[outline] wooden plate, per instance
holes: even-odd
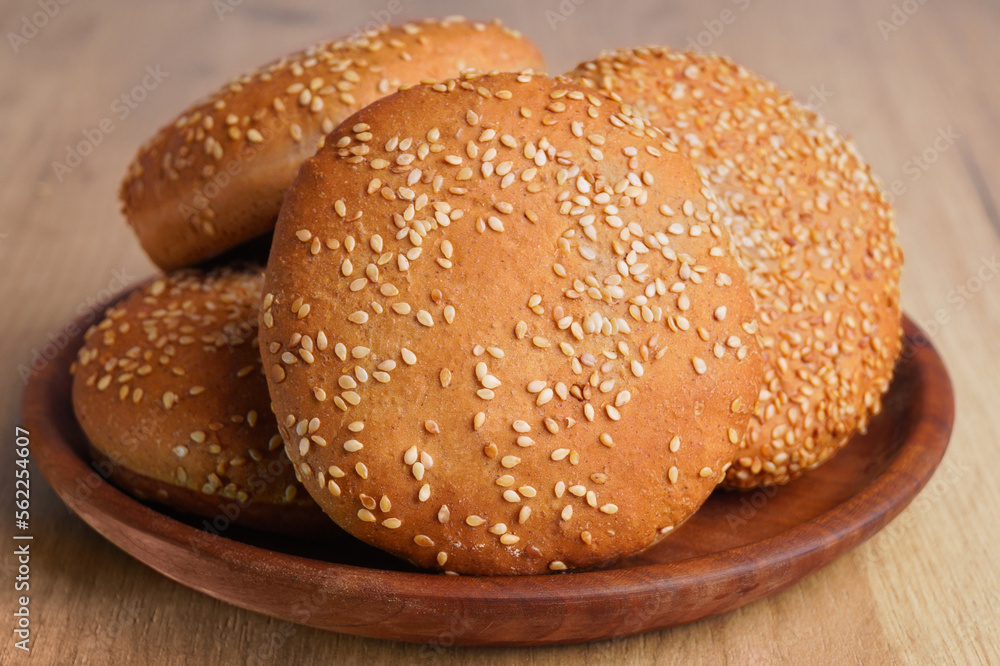
[[[32,435],[32,453],[42,473],[68,506],[103,536],[142,562],[179,583],[244,608],[315,627],[374,637],[444,644],[497,645],[537,645],[606,639],[676,625],[725,612],[782,590],[864,541],[894,518],[926,484],[945,452],[954,416],[953,390],[941,359],[912,322],[905,321],[906,346],[883,411],[865,435],[857,435],[829,464],[782,488],[745,493],[718,491],[684,527],[649,551],[603,571],[530,577],[457,577],[424,573],[351,539],[308,542],[229,527],[220,537],[197,528],[203,520],[163,512],[130,498],[107,483],[89,465],[84,438],[71,409],[69,366],[82,337],[77,337],[28,384],[24,399],[24,422]]]

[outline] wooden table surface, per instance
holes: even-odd
[[[5,0],[0,10],[4,39],[0,54],[0,300],[13,306],[0,320],[0,417],[3,423],[0,576],[0,662],[7,663],[324,663],[514,663],[1000,663],[1000,522],[995,517],[1000,498],[1000,391],[996,365],[1000,349],[1000,67],[1000,5],[994,1],[843,0],[829,3],[720,0],[693,3],[532,0],[505,3],[419,2],[415,0],[292,2],[242,1],[135,3]],[[172,582],[125,555],[72,515],[33,469],[31,587],[32,651],[16,650],[12,636],[17,568],[13,550],[13,448],[25,365],[76,313],[154,271],[120,216],[115,192],[126,165],[142,141],[182,108],[237,73],[313,41],[347,32],[395,12],[394,19],[462,12],[477,19],[497,15],[543,46],[553,72],[562,72],[602,48],[653,43],[713,50],[734,57],[807,100],[853,136],[882,179],[895,191],[901,240],[906,256],[902,298],[906,311],[924,326],[945,359],[955,383],[958,417],[948,454],[928,488],[895,522],[864,545],[783,593],[726,615],[670,630],[610,642],[543,649],[437,649],[321,632],[231,607]],[[67,151],[89,135],[97,145],[78,163],[67,164]]]

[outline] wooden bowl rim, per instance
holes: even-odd
[[[466,602],[571,603],[588,605],[621,598],[661,597],[694,584],[712,590],[716,584],[750,579],[764,568],[782,581],[768,595],[796,582],[802,574],[789,578],[790,564],[805,558],[821,566],[867,539],[894,518],[927,483],[945,453],[954,418],[954,392],[944,364],[925,334],[904,316],[904,356],[899,363],[916,363],[914,398],[909,410],[917,415],[886,468],[865,487],[834,508],[768,538],[699,557],[586,572],[533,576],[445,576],[433,573],[396,571],[323,561],[270,550],[201,531],[150,508],[101,480],[84,500],[73,494],[79,480],[95,473],[54,424],[67,415],[56,413],[61,381],[65,382],[77,348],[71,343],[29,380],[23,397],[23,422],[32,434],[32,458],[66,505],[98,532],[141,561],[132,544],[122,544],[103,530],[96,519],[105,516],[148,539],[190,552],[195,541],[201,558],[209,558],[225,569],[265,578],[291,576],[309,581],[334,601],[340,593],[355,598],[462,603]],[[153,567],[168,577],[224,601],[275,616],[267,607],[237,602],[217,590],[204,587]],[[744,603],[729,603],[691,618],[696,619],[744,605],[764,594],[749,594]],[[852,527],[846,536],[824,528],[846,518]],[[83,313],[73,321],[82,332],[72,340],[78,341],[94,313]],[[328,628],[328,623],[312,623],[307,616],[301,623]],[[520,644],[518,641],[498,641],[492,644]],[[357,633],[382,636],[363,629]],[[697,574],[690,564],[698,561]]]

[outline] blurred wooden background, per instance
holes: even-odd
[[[68,663],[345,663],[513,663],[1000,663],[1000,526],[994,517],[1000,501],[1000,382],[996,379],[1000,343],[1000,212],[1000,4],[993,1],[845,0],[836,3],[723,0],[700,2],[529,0],[503,3],[401,0],[294,2],[232,0],[137,3],[6,0],[0,8],[4,37],[0,57],[0,301],[12,306],[0,320],[0,414],[4,434],[0,470],[4,546],[0,550],[0,663]],[[902,302],[944,355],[956,385],[958,417],[949,453],[927,490],[896,522],[865,545],[780,595],[690,626],[611,642],[543,649],[495,650],[426,648],[315,631],[230,607],[165,579],[117,550],[69,513],[35,470],[32,487],[32,653],[15,650],[11,636],[16,564],[12,553],[13,441],[23,383],[19,370],[73,315],[153,271],[119,214],[115,191],[138,144],[187,104],[239,72],[317,40],[347,33],[393,13],[392,20],[456,13],[479,19],[497,16],[541,45],[555,74],[605,48],[652,43],[712,50],[732,56],[807,100],[852,135],[895,196],[906,262]],[[53,166],[106,117],[113,122],[92,152],[68,171]],[[148,66],[162,73],[132,109],[115,102],[145,78]]]

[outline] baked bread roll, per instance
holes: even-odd
[[[231,81],[206,99],[185,110],[142,147],[128,169],[120,193],[124,213],[146,253],[161,268],[168,271],[200,262],[272,230],[284,193],[302,161],[314,153],[319,138],[328,133],[346,117],[404,84],[456,75],[466,69],[517,71],[526,68],[545,69],[540,51],[518,33],[496,22],[484,23],[452,18],[439,21],[426,20],[364,33],[358,37],[317,44]]]
[[[667,133],[715,189],[757,302],[766,370],[755,413],[724,484],[743,488],[787,482],[828,459],[878,412],[902,346],[899,287],[902,253],[897,243],[893,209],[855,146],[824,119],[767,80],[722,57],[655,48],[609,52],[576,68],[569,76],[586,85],[619,96]]]
[[[378,101],[345,121],[302,168],[286,197],[276,228],[265,282],[260,343],[281,434],[306,488],[337,524],[361,539],[423,567],[468,574],[527,574],[595,566],[646,548],[689,517],[711,493],[734,457],[762,379],[753,300],[720,219],[715,196],[671,143],[626,107],[569,82],[524,73],[472,76],[413,87]]]
[[[222,268],[206,274],[195,270],[181,271],[146,284],[106,311],[105,319],[88,330],[74,366],[73,405],[80,424],[91,443],[94,457],[110,469],[110,480],[131,495],[211,518],[223,515],[227,521],[270,531],[304,533],[330,525],[297,480],[283,449],[272,412],[257,345],[257,321],[263,276],[260,268]]]

